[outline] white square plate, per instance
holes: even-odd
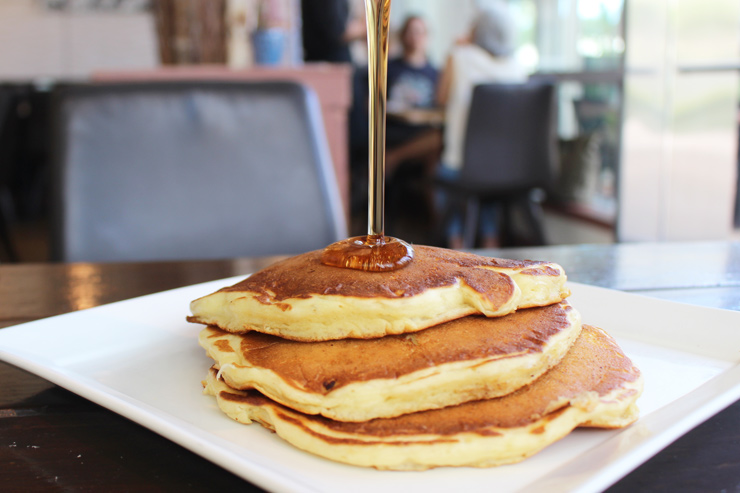
[[[133,420],[266,489],[296,492],[344,492],[350,484],[353,492],[462,491],[514,491],[598,491],[618,480],[685,432],[740,398],[740,313],[681,304],[573,283],[571,304],[582,313],[585,323],[599,326],[611,333],[642,371],[647,385],[639,402],[643,417],[625,430],[578,430],[523,463],[490,469],[444,468],[423,472],[384,472],[339,464],[299,451],[257,425],[244,426],[223,416],[212,398],[202,395],[200,383],[211,363],[195,340],[201,327],[185,322],[189,301],[242,278],[233,278],[173,290],[0,330],[0,359],[34,373]]]

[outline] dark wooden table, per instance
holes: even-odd
[[[0,492],[63,491],[259,491],[254,487],[228,472],[148,430],[40,378],[5,363],[0,363]],[[486,251],[480,253],[502,257],[552,260],[566,267],[570,280],[706,306],[740,310],[740,243],[699,243],[556,247]],[[276,258],[218,261],[118,264],[52,264],[0,265],[0,328],[7,326],[186,285],[252,272],[276,260]],[[740,401],[736,403],[682,437],[612,487],[611,492],[657,491],[740,492]]]

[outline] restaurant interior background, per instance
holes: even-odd
[[[740,210],[738,199],[738,134],[740,87],[740,1],[712,0],[712,9],[699,0],[508,0],[519,27],[517,57],[534,77],[556,81],[558,90],[558,131],[561,144],[561,171],[557,199],[547,203],[547,229],[550,243],[572,243],[732,239],[738,237]],[[43,96],[57,84],[85,81],[100,73],[159,70],[163,57],[151,2],[144,0],[0,0],[0,86],[34,88],[10,107],[0,122],[0,164],[14,167],[10,181],[0,179],[0,202],[8,218],[21,261],[45,260],[48,210],[46,169],[49,159],[48,136],[39,121],[48,110]],[[408,13],[422,14],[431,28],[430,60],[441,67],[451,44],[466,33],[480,0],[393,0],[392,25],[399,26]],[[258,0],[227,0],[225,67],[241,71],[256,70],[249,34],[259,25]],[[286,70],[300,71],[300,0],[274,0],[282,3],[284,28],[290,41],[281,63]],[[360,64],[365,52],[361,42],[353,49]],[[362,15],[362,0],[354,0],[355,15]],[[184,57],[169,62],[194,62]],[[16,125],[1,125],[12,117]]]

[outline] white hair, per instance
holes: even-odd
[[[515,47],[515,31],[514,20],[509,10],[507,5],[502,2],[486,2],[486,6],[481,8],[478,16],[475,22],[473,32],[473,42],[494,56],[499,57],[507,57],[513,54]]]

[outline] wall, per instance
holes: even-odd
[[[53,78],[72,79],[84,78],[94,71],[102,69],[152,68],[158,65],[157,43],[154,22],[148,13],[121,13],[99,12],[90,13],[49,11],[41,7],[41,3],[33,0],[0,0],[0,80],[23,80],[49,77]]]
[[[740,4],[735,0],[713,0],[710,10],[702,0],[634,0],[628,5],[624,119],[620,184],[618,237],[624,241],[661,241],[729,239],[732,233],[737,169],[737,122],[740,57]]]
[[[473,0],[457,0],[453,2],[442,0],[403,0],[394,2],[392,12],[393,16],[392,21],[396,29],[400,28],[404,20],[408,15],[421,14],[427,19],[430,25],[430,57],[433,63],[438,66],[443,66],[450,49],[454,44],[456,40],[469,34],[475,11],[475,4]]]

